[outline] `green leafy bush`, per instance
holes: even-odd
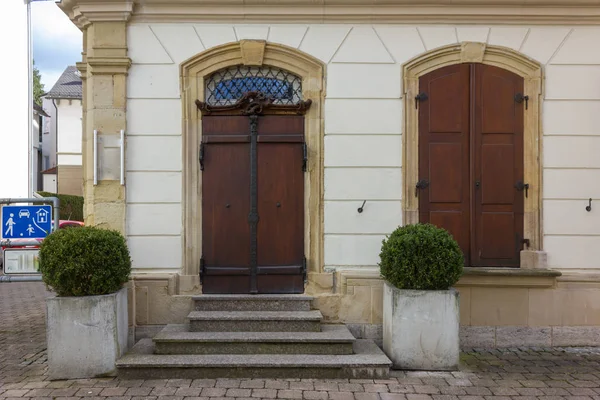
[[[108,294],[118,291],[128,279],[131,271],[131,261],[129,251],[124,238],[119,232],[91,227],[79,227],[81,228],[57,230],[46,237],[40,247],[40,270],[44,283],[51,288],[60,296],[83,296]]]
[[[84,221],[83,212],[84,202],[84,198],[80,196],[61,194],[56,194],[47,192],[39,191],[38,194],[44,197],[57,197],[60,201],[60,219],[65,220]]]
[[[447,231],[430,224],[415,224],[397,228],[392,234],[383,240],[380,256],[380,268],[382,277],[392,285],[400,289],[419,290],[446,290],[458,281],[462,274],[464,263],[463,254],[458,244]]]

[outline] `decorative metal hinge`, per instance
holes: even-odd
[[[200,281],[201,285],[203,283],[203,279],[205,272],[205,263],[203,255],[200,259],[200,272],[199,270]]]
[[[525,238],[519,233],[515,233],[515,237],[516,239],[515,244],[517,255],[522,249],[523,251],[523,245],[525,245],[527,249],[530,247],[530,239],[526,238]]]
[[[305,143],[303,143],[303,158],[302,171],[306,172],[307,170],[307,165],[308,155],[307,144]]]
[[[415,96],[415,108],[418,109],[418,106],[419,102],[424,101],[425,101],[428,99],[428,95],[426,93],[422,92]]]
[[[525,197],[528,197],[528,194],[529,184],[525,184],[521,181],[519,181],[515,184],[515,188],[519,191],[521,191],[525,190]]]
[[[520,104],[524,101],[525,101],[525,108],[527,111],[528,107],[528,103],[529,97],[530,96],[524,95],[521,93],[517,93],[514,98],[515,101]]]
[[[420,189],[424,189],[428,187],[429,185],[429,181],[425,179],[421,179],[416,183],[415,196],[416,197],[418,196],[418,192]]]
[[[302,269],[303,279],[306,284],[308,280],[307,277],[307,261],[306,257],[303,257],[302,265]]]
[[[200,143],[199,154],[199,156],[200,170],[204,170],[204,143]]]

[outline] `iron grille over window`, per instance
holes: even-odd
[[[301,78],[286,71],[271,67],[256,67],[236,66],[215,72],[206,81],[206,102],[212,106],[222,106],[235,104],[246,92],[260,92],[273,99],[273,104],[282,105],[292,105],[299,104],[302,99],[302,93]]]

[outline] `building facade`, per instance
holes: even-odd
[[[68,66],[50,91],[43,96],[43,107],[50,116],[45,128],[43,139],[43,163],[47,178],[48,187],[43,188],[47,191],[72,195],[82,195],[83,189],[82,156],[81,150],[82,136],[82,86],[79,72],[75,66]]]
[[[134,266],[131,312],[139,335],[152,334],[153,327],[182,322],[192,306],[190,295],[205,293],[308,293],[328,321],[349,324],[357,337],[381,338],[382,284],[377,265],[382,239],[400,224],[430,222],[448,229],[462,246],[467,266],[459,283],[462,345],[478,347],[592,345],[600,339],[600,220],[594,202],[600,195],[600,128],[600,53],[594,49],[600,36],[600,13],[591,0],[526,2],[498,0],[492,10],[484,2],[433,1],[435,7],[402,0],[321,2],[310,1],[218,3],[119,0],[107,3],[88,0],[63,0],[60,6],[84,32],[83,60],[78,65],[83,81],[83,164],[86,223],[120,230],[127,236]],[[94,160],[94,133],[116,138]],[[124,158],[118,158],[119,131],[125,131]]]

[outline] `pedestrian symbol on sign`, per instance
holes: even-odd
[[[5,225],[8,226],[8,227],[5,233],[5,236],[12,236],[13,234],[13,226],[16,225],[16,221],[15,223],[13,218],[15,214],[11,213],[10,212],[10,216],[7,221]]]

